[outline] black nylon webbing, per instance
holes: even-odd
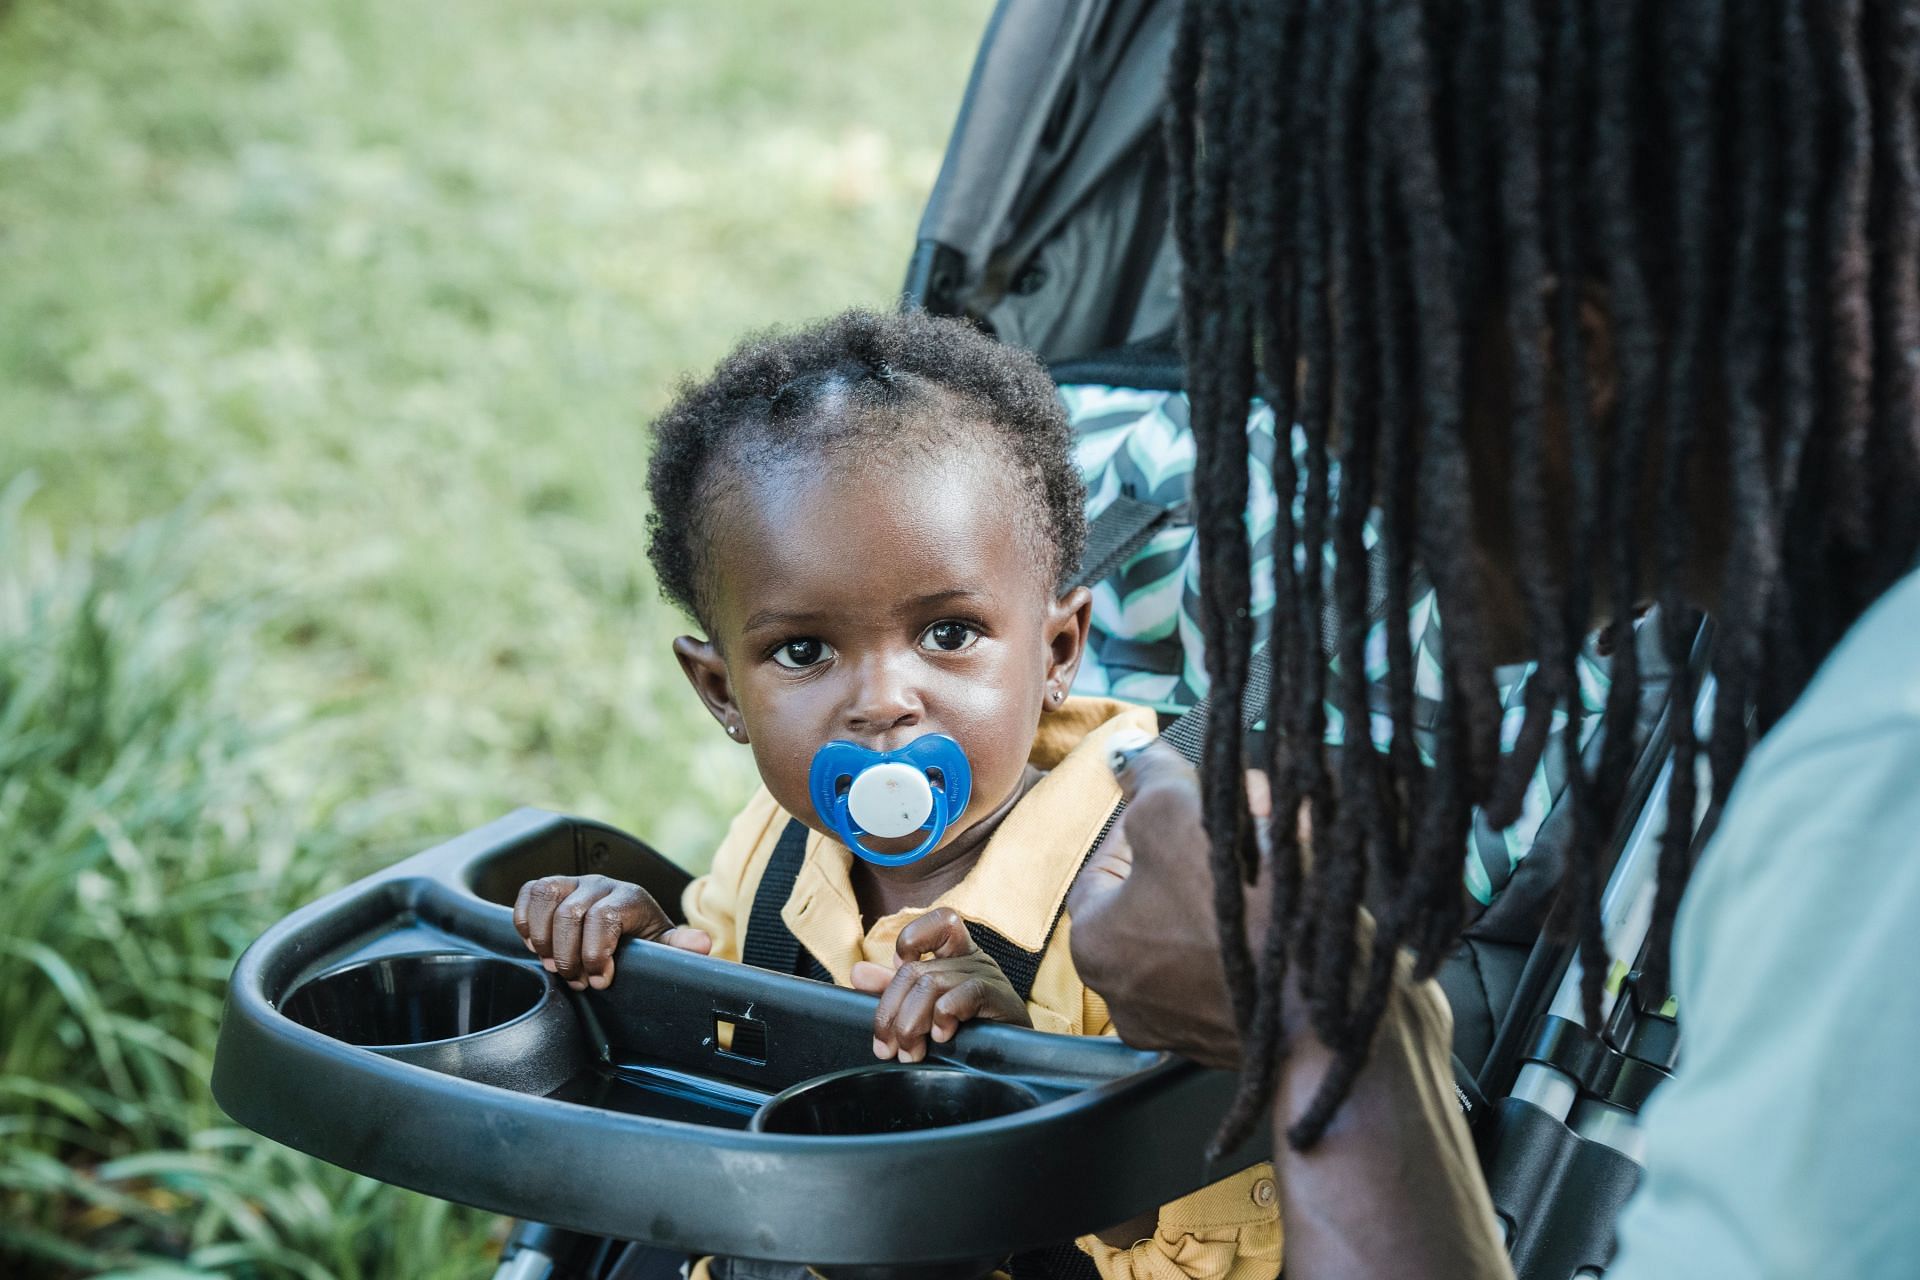
[[[808,829],[797,820],[789,820],[756,889],[742,946],[742,962],[766,970],[829,982],[832,978],[814,956],[808,954],[786,925],[780,913],[790,897],[798,873],[804,861]]]
[[[1190,764],[1198,768],[1201,762],[1211,701],[1210,697],[1201,699],[1159,735]],[[1240,722],[1243,735],[1260,721],[1268,704],[1271,678],[1271,668],[1267,650],[1263,647],[1250,656],[1245,685]],[[1116,823],[1125,807],[1124,798],[1102,827],[1089,850],[1097,849]],[[1264,767],[1264,760],[1251,760],[1249,764]]]
[[[1038,952],[1028,952],[988,927],[968,920],[967,927],[976,945],[990,956],[1007,977],[1024,1004],[1030,1000],[1040,963],[1058,925],[1057,916]]]
[[[1212,698],[1202,699],[1163,731],[1162,738],[1190,763],[1197,767],[1200,763]],[[1240,722],[1243,733],[1253,728],[1266,714],[1271,682],[1271,667],[1267,649],[1263,647],[1251,656],[1247,670]]]
[[[1098,1280],[1100,1273],[1092,1259],[1071,1242],[1062,1242],[1013,1256],[1009,1261],[1007,1268],[1012,1280]]]
[[[1086,545],[1079,569],[1073,579],[1074,585],[1090,586],[1112,575],[1166,523],[1172,512],[1168,507],[1122,495],[1117,497],[1088,524]]]

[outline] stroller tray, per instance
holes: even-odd
[[[512,925],[511,904],[521,883],[541,875],[599,872],[642,883],[673,911],[686,875],[635,839],[602,825],[525,808],[339,891],[279,921],[243,954],[232,976],[212,1077],[215,1097],[232,1118],[262,1134],[356,1172],[446,1199],[587,1233],[699,1253],[825,1265],[954,1263],[1046,1245],[1126,1220],[1266,1156],[1260,1138],[1215,1167],[1202,1152],[1233,1092],[1233,1076],[1105,1038],[1067,1037],[984,1023],[970,1025],[919,1067],[879,1064],[871,1054],[872,996],[642,942],[623,943],[609,989],[574,993],[535,963]]]

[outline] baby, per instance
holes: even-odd
[[[544,965],[576,988],[607,986],[620,940],[634,937],[834,982],[878,995],[873,1034],[876,1057],[916,1062],[976,1017],[1080,1036],[1112,1034],[1106,1005],[1073,970],[1066,892],[1119,797],[1102,745],[1118,731],[1155,731],[1150,709],[1068,695],[1088,635],[1090,593],[1067,585],[1084,545],[1083,495],[1064,414],[1040,365],[957,320],[854,311],[795,333],[747,340],[705,382],[687,385],[654,427],[649,554],[664,591],[704,633],[679,637],[674,651],[694,691],[726,734],[752,751],[763,786],[733,823],[708,873],[687,888],[681,927],[639,887],[601,877],[549,877],[522,888],[514,923]],[[1280,1233],[1270,1168],[1262,1164],[1134,1222],[1075,1242],[1103,1276],[1270,1280],[1279,1271]],[[971,770],[971,797],[933,834],[866,835],[821,817],[809,773],[823,744],[840,741],[885,754],[935,734],[954,740]]]

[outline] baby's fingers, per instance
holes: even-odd
[[[576,977],[595,989],[602,989],[611,983],[614,970],[614,955],[625,929],[633,898],[625,889],[617,888],[602,894],[589,905],[581,929],[578,975],[562,975]],[[583,884],[580,894],[588,891]]]
[[[877,1057],[884,1059],[894,1058],[898,1048],[894,1030],[897,1011],[917,975],[913,966],[903,966],[892,973],[880,995],[875,1012],[873,1028],[873,1049]]]
[[[961,1023],[981,1017],[988,1009],[992,996],[990,985],[983,978],[973,977],[965,980],[942,993],[933,1004],[930,1034],[934,1042],[943,1044],[951,1040]]]
[[[905,964],[894,972],[876,1007],[874,1026],[874,1052],[882,1059],[898,1057],[901,1061],[915,1061],[919,1058],[909,1054],[916,1049],[924,1057],[924,1038],[929,1028],[933,1000],[949,983],[937,967],[929,972],[928,965],[939,966],[941,961]],[[935,983],[931,991],[923,996],[916,996],[923,983]]]
[[[942,995],[959,980],[952,974],[926,971],[913,981],[902,998],[893,1020],[891,1038],[897,1046],[898,1061],[917,1062],[926,1058],[929,1034],[933,1028],[935,1005]]]
[[[623,936],[628,916],[621,910],[614,909],[611,895],[592,908],[588,914],[581,957],[586,986],[599,991],[610,986],[614,978],[618,945]],[[712,938],[706,931],[686,926],[678,926],[668,930],[652,941],[698,954],[711,954]]]
[[[589,925],[591,921],[600,964],[604,964],[611,951],[611,943],[607,938],[607,913],[594,911],[598,904],[612,892],[612,882],[588,880],[581,883],[552,913],[552,969],[577,990],[584,987],[586,974],[592,971],[585,962],[589,943]],[[617,942],[620,926],[616,919],[612,924],[612,941]]]
[[[639,885],[590,876],[582,881],[575,897],[605,888],[601,896],[589,905],[583,924],[580,952],[580,976],[586,985],[601,990],[613,982],[616,950],[624,938],[641,938],[701,954],[711,954],[712,938],[706,931],[690,926],[674,926],[654,899]]]
[[[656,940],[673,947],[704,955],[712,954],[713,937],[704,930],[689,926],[677,926],[670,929]]]
[[[854,989],[873,995],[884,994],[896,971],[878,963],[862,960],[854,963],[850,971],[850,982]]]
[[[528,882],[523,885],[517,897],[514,910],[515,927],[529,947],[550,971],[554,969],[552,958],[552,929],[555,910],[578,888],[578,882],[571,877],[554,876]]]
[[[941,907],[927,912],[909,923],[901,930],[896,942],[896,953],[902,962],[916,961],[929,954],[936,958],[945,959],[968,955],[977,948],[963,918],[951,908]]]

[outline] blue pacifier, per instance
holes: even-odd
[[[963,813],[971,794],[971,770],[960,743],[945,734],[927,734],[894,751],[878,752],[844,740],[829,741],[816,752],[810,768],[809,792],[818,815],[860,859],[879,866],[903,866],[924,857],[938,845],[951,821]],[[923,830],[929,833],[913,850],[894,854],[877,853],[863,846],[860,837],[898,838]]]

